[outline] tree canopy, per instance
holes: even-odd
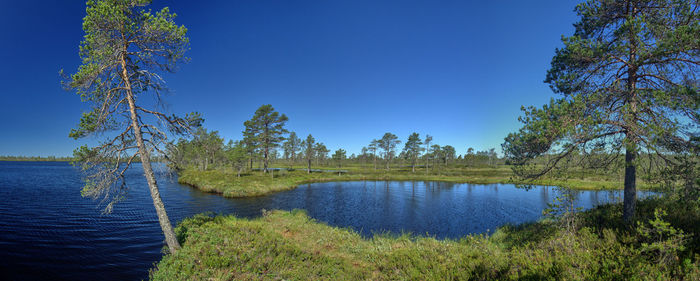
[[[90,104],[92,109],[83,113],[77,128],[72,130],[69,135],[74,138],[98,135],[109,136],[96,147],[83,146],[75,151],[76,160],[87,173],[86,183],[82,191],[83,195],[95,198],[102,197],[107,204],[106,211],[111,211],[113,204],[124,198],[128,189],[123,175],[135,158],[140,158],[162,229],[171,253],[180,248],[164,208],[150,163],[151,152],[163,153],[163,147],[170,134],[187,134],[192,127],[200,126],[202,120],[198,114],[187,115],[183,118],[166,114],[155,106],[150,107],[139,98],[144,97],[156,98],[158,104],[162,104],[161,95],[166,89],[159,72],[174,72],[179,64],[187,60],[184,54],[189,48],[186,27],[175,24],[175,16],[167,7],[155,13],[143,8],[151,1],[143,0],[121,1],[113,0],[87,1],[86,15],[83,19],[84,38],[80,45],[79,54],[82,62],[76,73],[66,78],[65,87],[76,92],[82,101]]]
[[[346,159],[346,151],[343,149],[337,149],[332,156],[332,159],[335,160],[339,168],[340,166],[341,168],[342,161]]]
[[[697,72],[700,61],[700,25],[698,18],[696,1],[664,1],[612,0],[596,1],[590,0],[577,5],[576,11],[580,19],[575,25],[574,35],[562,38],[565,47],[556,50],[545,81],[560,96],[541,108],[529,107],[523,109],[525,115],[519,119],[524,124],[520,131],[507,135],[503,148],[517,175],[527,178],[534,178],[544,175],[556,167],[564,167],[567,161],[561,161],[577,153],[588,156],[588,151],[603,148],[612,158],[624,151],[624,219],[629,222],[633,219],[636,199],[636,183],[640,152],[644,152],[650,167],[660,172],[681,164],[677,156],[691,152],[691,140],[697,137],[700,122]],[[599,165],[607,165],[615,161],[599,161]]]
[[[407,141],[404,147],[403,152],[407,158],[411,161],[412,172],[415,172],[415,166],[419,156],[423,149],[421,145],[423,144],[418,133],[414,132],[409,136]]]
[[[386,164],[386,169],[389,170],[389,165],[391,160],[394,156],[396,152],[395,150],[397,145],[401,142],[396,135],[388,132],[383,135],[383,137],[377,141],[377,146],[384,151],[384,156]]]
[[[293,163],[296,160],[298,152],[300,151],[301,147],[300,148],[302,140],[298,138],[295,132],[290,132],[289,135],[283,145],[283,147],[285,159],[291,159]]]
[[[302,142],[302,148],[304,152],[305,157],[307,161],[307,173],[311,173],[311,162],[313,158],[314,158],[316,154],[315,149],[316,145],[315,144],[315,140],[311,134],[309,134],[306,139]]]
[[[278,113],[270,104],[266,104],[257,109],[252,119],[244,122],[245,128],[244,134],[254,142],[262,152],[264,161],[263,171],[266,173],[268,170],[268,166],[270,155],[270,150],[279,146],[281,142],[285,139],[283,135],[289,132],[283,127],[288,119],[286,115]]]

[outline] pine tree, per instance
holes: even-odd
[[[520,119],[524,124],[523,128],[507,137],[503,146],[504,153],[515,166],[514,170],[520,177],[531,178],[542,176],[556,167],[562,167],[575,151],[588,151],[595,147],[605,147],[609,155],[624,153],[624,196],[623,217],[626,222],[633,222],[636,200],[636,182],[640,151],[648,151],[649,161],[660,169],[677,165],[677,161],[669,155],[690,151],[689,139],[697,135],[700,121],[698,83],[700,44],[700,28],[697,1],[606,0],[596,1],[590,0],[575,6],[581,21],[574,24],[576,32],[571,36],[562,38],[565,47],[557,50],[545,80],[554,92],[561,95],[542,108],[528,107]],[[533,165],[537,161],[542,161],[544,165]]]
[[[423,143],[420,138],[419,134],[414,132],[408,138],[407,142],[406,142],[403,150],[404,154],[411,162],[412,172],[415,172],[415,166],[418,158],[423,149],[421,146]]]
[[[152,153],[167,154],[162,151],[169,134],[182,134],[190,132],[190,128],[199,126],[202,120],[197,113],[182,118],[165,114],[157,108],[148,108],[139,98],[159,100],[156,104],[161,104],[161,95],[166,89],[158,72],[173,72],[179,63],[186,61],[185,52],[189,47],[189,41],[186,35],[187,29],[183,26],[177,26],[174,21],[175,16],[167,7],[154,14],[144,8],[151,1],[143,0],[119,1],[115,0],[91,1],[87,2],[86,15],[83,20],[84,39],[81,43],[79,52],[82,62],[77,71],[63,82],[67,89],[76,91],[83,101],[91,104],[91,110],[83,114],[78,127],[70,132],[70,137],[79,138],[95,135],[110,135],[108,139],[94,147],[83,146],[75,151],[76,161],[87,174],[86,183],[82,191],[82,195],[97,198],[101,197],[108,203],[104,212],[110,212],[114,204],[125,197],[128,188],[124,179],[124,173],[136,158],[140,159],[162,230],[171,253],[176,252],[180,247],[164,207],[150,161]]]
[[[267,174],[268,170],[269,161],[271,150],[279,146],[284,139],[283,135],[289,132],[283,127],[288,119],[284,114],[279,115],[270,104],[266,104],[257,109],[252,119],[244,122],[245,128],[244,135],[257,145],[263,155],[263,172]]]

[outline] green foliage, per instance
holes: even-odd
[[[200,170],[205,170],[218,165],[224,162],[225,158],[223,143],[223,138],[220,137],[218,131],[210,131],[200,127],[192,135],[191,140],[183,139],[179,139],[177,143],[169,143],[167,147],[167,157],[169,165],[176,170],[183,170],[191,167],[195,167]]]
[[[503,150],[518,177],[525,178],[537,178],[550,172],[578,166],[573,156],[577,154],[584,157],[606,155],[611,157],[586,162],[605,168],[625,168],[626,194],[633,194],[636,187],[636,168],[641,166],[637,157],[644,150],[648,165],[647,176],[658,175],[660,180],[672,178],[668,175],[681,172],[677,167],[683,164],[684,154],[695,153],[693,161],[697,161],[698,154],[690,149],[692,139],[696,137],[700,120],[698,112],[700,108],[698,74],[700,65],[700,18],[697,1],[605,0],[588,0],[575,7],[580,20],[574,24],[575,30],[573,36],[561,37],[564,47],[556,50],[545,80],[559,97],[541,108],[523,108],[524,116],[519,119],[524,125],[518,132],[509,134],[505,139]],[[629,220],[634,214],[634,197],[625,199],[625,217]],[[624,165],[617,165],[615,159],[623,150],[626,156]],[[666,182],[675,185],[681,182]]]
[[[311,160],[316,157],[316,145],[315,140],[311,134],[309,134],[305,140],[301,143],[303,153],[307,162],[307,173],[310,173],[311,165]]]
[[[683,201],[686,205],[692,208],[700,209],[700,136],[695,137],[691,137],[690,141],[686,148],[678,149],[678,151],[689,151],[686,153],[678,154],[674,157],[677,161],[676,165],[669,166],[648,177],[648,181],[658,184],[672,197],[677,200]]]
[[[237,174],[240,178],[240,173],[244,170],[247,159],[247,151],[243,142],[241,141],[237,141],[235,142],[229,141],[229,143],[225,149],[227,159],[232,166],[237,172]]]
[[[654,210],[654,218],[646,224],[639,222],[637,229],[638,233],[643,239],[640,249],[642,252],[647,253],[656,258],[656,262],[662,265],[671,266],[678,265],[679,261],[678,253],[682,252],[686,249],[685,244],[687,240],[687,235],[681,230],[675,228],[668,222],[664,221],[662,217],[667,215],[667,212],[658,208]]]
[[[87,161],[89,159],[93,158],[97,152],[95,149],[90,149],[87,145],[83,145],[79,147],[75,149],[74,148],[73,154],[74,162],[78,163]]]
[[[223,139],[219,136],[218,131],[207,132],[207,130],[203,128],[199,128],[193,136],[192,142],[196,149],[196,154],[199,158],[203,158],[203,164],[201,169],[206,170],[209,164],[215,164],[217,160],[221,160],[223,157],[223,153],[222,149],[223,145]]]
[[[450,161],[452,161],[456,159],[456,150],[453,146],[449,145],[444,145],[446,146],[443,146],[441,150],[442,150],[445,164],[446,164]]]
[[[371,238],[364,238],[352,230],[332,227],[311,219],[302,210],[265,212],[261,218],[245,219],[228,216],[219,217],[199,216],[180,222],[177,234],[185,238],[182,250],[175,254],[165,256],[151,273],[151,280],[206,280],[211,279],[316,280],[697,280],[700,276],[700,262],[697,248],[687,248],[680,254],[691,257],[671,266],[659,264],[655,258],[646,255],[634,229],[606,227],[600,225],[619,225],[618,205],[606,205],[582,214],[582,227],[572,233],[562,231],[545,221],[516,226],[504,226],[490,236],[472,235],[456,240],[404,235],[376,235]],[[654,205],[665,204],[663,200],[645,200],[640,202],[640,217],[650,216]],[[675,217],[683,211],[666,205]],[[697,226],[700,219],[696,212],[691,219]]]
[[[325,144],[321,142],[317,142],[312,150],[316,153],[315,158],[317,159],[317,163],[319,163],[327,158],[330,151],[325,145]]]
[[[178,64],[186,61],[185,54],[189,47],[189,40],[186,36],[187,29],[174,23],[175,16],[167,7],[155,13],[143,8],[151,2],[144,0],[119,1],[115,0],[89,0],[86,5],[86,15],[83,19],[84,38],[80,44],[79,53],[82,62],[76,73],[65,77],[64,87],[77,93],[82,101],[90,104],[90,109],[83,113],[78,126],[70,132],[69,136],[75,139],[102,135],[109,136],[95,147],[81,147],[75,150],[75,161],[86,173],[86,184],[82,194],[96,198],[102,197],[105,202],[116,201],[124,197],[127,188],[123,180],[123,174],[132,162],[150,158],[150,151],[161,152],[169,136],[188,134],[192,128],[201,125],[202,119],[198,113],[189,114],[182,118],[174,115],[169,116],[155,108],[145,108],[138,98],[144,95],[152,95],[161,105],[160,94],[167,90],[158,72],[174,72]]]
[[[339,149],[335,151],[335,152],[332,156],[333,160],[335,160],[339,168],[342,164],[342,161],[346,159],[346,151],[343,149]]]
[[[423,144],[418,133],[415,132],[409,135],[407,142],[405,144],[403,151],[404,156],[411,161],[412,168],[414,169],[416,163],[423,149],[421,145]]]
[[[257,196],[279,191],[290,190],[301,184],[316,182],[370,180],[443,181],[461,183],[488,184],[496,183],[533,184],[549,186],[567,186],[571,188],[592,190],[613,189],[621,189],[620,185],[616,178],[601,177],[597,178],[575,179],[564,180],[544,177],[537,180],[524,182],[514,179],[511,168],[507,166],[495,167],[464,167],[444,166],[441,171],[424,174],[412,173],[410,169],[377,170],[355,165],[347,165],[342,168],[347,171],[341,175],[321,172],[306,172],[307,166],[299,166],[285,173],[279,173],[273,178],[255,173],[240,173],[227,168],[202,171],[194,168],[179,171],[178,183],[186,184],[207,192],[219,193],[226,197],[240,197]],[[330,169],[336,169],[335,167],[325,166]]]
[[[476,151],[471,147],[469,147],[466,153],[463,158],[464,161],[467,166],[494,166],[499,164],[500,160],[494,148],[487,150],[480,151]],[[508,159],[505,164],[511,164]]]
[[[298,156],[298,154],[302,148],[302,146],[301,148],[302,143],[301,139],[298,138],[295,132],[290,132],[290,133],[283,145],[284,153],[284,158],[286,159],[290,159],[294,162]]]
[[[543,211],[543,215],[548,218],[559,223],[559,227],[560,227],[569,233],[574,233],[578,228],[578,219],[577,212],[580,212],[583,208],[575,206],[575,192],[577,191],[566,188],[557,187],[558,194],[552,203],[548,203],[548,207]]]
[[[77,129],[71,129],[70,134],[69,132],[69,137],[76,139],[83,138],[91,133],[96,132],[103,128],[99,128],[99,123],[97,119],[99,114],[98,109],[93,107],[93,111],[83,112]],[[106,125],[104,129],[110,126]]]
[[[386,162],[386,169],[389,170],[390,168],[390,162],[392,158],[394,158],[396,152],[395,150],[397,145],[401,142],[396,135],[388,132],[383,135],[383,137],[376,142],[377,148],[381,148],[384,152],[384,158]]]
[[[283,135],[289,132],[283,127],[288,119],[284,114],[279,115],[270,104],[266,104],[257,109],[252,119],[244,122],[245,128],[244,135],[250,139],[249,142],[256,144],[258,149],[263,153],[264,161],[264,171],[267,172],[270,149],[277,148],[284,139]]]

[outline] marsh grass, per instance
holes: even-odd
[[[366,239],[352,229],[333,227],[308,217],[304,211],[267,211],[260,218],[248,219],[226,216],[199,215],[182,221],[175,230],[184,248],[173,255],[165,255],[149,275],[154,280],[516,280],[700,280],[700,239],[693,234],[700,232],[700,211],[680,204],[657,198],[647,198],[638,203],[638,226],[653,220],[655,209],[667,210],[666,221],[689,235],[678,248],[663,252],[665,263],[643,246],[646,241],[635,228],[621,222],[622,207],[618,204],[604,205],[577,214],[577,228],[563,229],[556,218],[547,218],[537,222],[503,226],[490,235],[468,235],[460,239],[438,239],[407,234],[382,233]],[[315,182],[364,180],[441,181],[482,184],[501,183],[523,184],[514,180],[508,166],[472,168],[456,167],[444,169],[439,173],[411,173],[408,169],[376,170],[350,166],[343,174],[318,172],[309,174],[300,169],[275,173],[275,177],[257,172],[241,175],[224,170],[197,171],[185,170],[180,173],[179,181],[205,191],[220,193],[227,197],[256,196],[294,188],[298,185]],[[620,189],[621,183],[615,175],[590,175],[573,179],[546,178],[528,184],[562,186],[579,189]]]
[[[329,172],[316,172],[308,173],[300,168],[289,171],[277,172],[273,175],[254,172],[245,173],[238,177],[237,173],[231,170],[218,169],[205,171],[190,169],[179,172],[178,182],[191,186],[206,192],[219,193],[226,197],[240,197],[259,196],[279,191],[294,189],[299,185],[318,182],[370,180],[415,181],[442,181],[460,183],[485,184],[504,183],[552,186],[563,186],[568,188],[588,190],[621,189],[622,183],[617,176],[588,173],[586,177],[578,176],[578,171],[571,171],[569,177],[556,177],[543,178],[533,181],[520,181],[515,179],[509,166],[487,167],[457,167],[443,168],[439,173],[432,171],[427,174],[419,170],[413,173],[407,168],[397,168],[390,170],[376,170],[355,166],[343,167],[348,172],[340,174]],[[643,189],[652,187],[641,182],[638,188]]]
[[[655,257],[646,254],[641,247],[643,240],[634,229],[618,223],[620,205],[605,205],[580,213],[582,226],[573,233],[561,230],[551,221],[542,221],[514,226],[504,226],[491,235],[469,235],[457,240],[439,240],[430,237],[384,234],[365,239],[352,229],[332,227],[310,218],[302,211],[271,211],[256,219],[244,219],[231,216],[212,216],[200,215],[182,221],[176,230],[184,248],[173,255],[166,255],[151,273],[152,280],[451,280],[517,280],[700,280],[700,267],[698,251],[698,237],[691,237],[683,250],[674,252],[670,264],[660,264]],[[646,199],[639,202],[639,221],[653,220],[653,210],[660,207],[668,210],[668,220],[687,233],[697,233],[700,216],[697,211],[689,211],[681,206],[662,202],[658,199]]]

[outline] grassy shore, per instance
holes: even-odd
[[[259,218],[250,220],[227,216],[212,217],[201,215],[181,221],[176,231],[184,247],[174,255],[166,255],[151,273],[151,280],[452,280],[636,280],[700,280],[700,268],[697,236],[685,241],[685,248],[667,248],[666,252],[650,250],[645,239],[634,228],[624,227],[620,219],[621,205],[608,205],[582,213],[577,228],[567,230],[547,221],[515,226],[504,226],[490,236],[475,235],[456,240],[439,240],[428,237],[377,235],[372,238],[364,238],[353,230],[328,226],[311,219],[302,211],[272,211]],[[652,218],[653,209],[661,206],[668,210],[667,219],[687,233],[698,233],[700,224],[698,212],[685,210],[682,206],[662,206],[662,200],[650,199],[639,202],[639,220],[645,222]]]
[[[181,171],[178,178],[179,183],[186,184],[206,192],[219,193],[226,197],[244,197],[265,195],[274,192],[293,189],[302,184],[318,182],[341,181],[372,180],[419,181],[443,181],[459,183],[487,184],[500,183],[512,183],[557,186],[589,190],[622,189],[622,182],[619,178],[611,176],[602,176],[591,173],[572,174],[570,179],[556,178],[544,178],[534,181],[524,182],[514,180],[512,171],[509,166],[475,168],[471,167],[454,167],[428,173],[418,170],[414,173],[407,169],[377,170],[360,167],[343,168],[348,172],[342,174],[322,172],[316,172],[308,173],[300,167],[293,171],[279,171],[272,174],[263,174],[259,172],[246,173],[239,177],[236,173],[230,170],[216,170],[200,171],[192,169]],[[638,188],[643,189],[650,187],[641,182]]]

